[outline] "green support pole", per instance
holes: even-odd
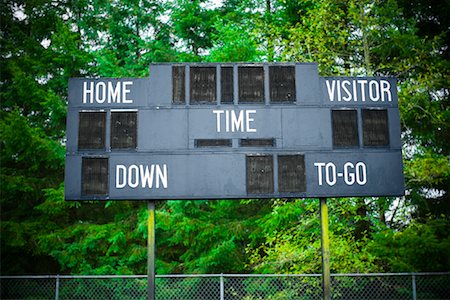
[[[147,252],[148,266],[147,270],[148,274],[148,281],[147,290],[148,300],[155,300],[155,248],[156,250],[155,243],[155,201],[151,199],[148,203],[148,235],[147,248],[148,246]]]
[[[323,296],[323,300],[331,300],[331,285],[330,262],[329,239],[328,216],[328,208],[326,198],[320,198],[320,212],[321,234],[321,241],[322,263],[322,278]]]

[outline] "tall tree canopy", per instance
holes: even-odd
[[[63,181],[67,84],[69,77],[146,77],[150,62],[284,61],[319,62],[320,75],[397,76],[404,146],[403,150],[407,190],[404,197],[329,199],[333,272],[426,271],[448,271],[450,267],[450,120],[449,103],[450,57],[449,2],[433,0],[408,1],[400,0],[303,0],[297,1],[275,0],[224,0],[218,3],[205,0],[98,0],[64,1],[37,0],[23,1],[1,0],[0,101],[1,274],[47,273],[104,274],[134,274],[146,272],[146,206],[138,202],[65,202]],[[314,199],[274,199],[270,200],[171,201],[159,202],[157,209],[157,273],[219,273],[246,272],[315,273],[320,271],[320,242],[318,218],[318,201]]]

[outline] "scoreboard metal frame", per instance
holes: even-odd
[[[395,77],[319,77],[316,63],[197,63],[193,64],[151,64],[149,78],[73,78],[69,80],[65,182],[65,199],[70,200],[228,199],[291,197],[398,196],[404,194],[404,180],[401,150],[399,109]]]

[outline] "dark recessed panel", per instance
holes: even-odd
[[[233,67],[221,67],[221,103],[233,103]]]
[[[273,158],[271,155],[257,156],[248,155],[246,158],[246,170],[247,186],[246,184],[248,194],[269,194],[274,192],[273,169]]]
[[[275,139],[241,139],[240,142],[240,146],[245,147],[274,147],[275,145]]]
[[[215,104],[216,100],[216,67],[190,67],[190,104]]]
[[[295,66],[270,66],[269,69],[270,98],[271,102],[296,102],[295,76]]]
[[[366,109],[362,111],[363,123],[363,142],[364,146],[383,147],[389,146],[389,140],[388,117],[387,110],[366,110]]]
[[[195,147],[199,148],[206,147],[231,147],[232,145],[232,140],[230,139],[196,139],[195,142]]]
[[[278,158],[278,180],[279,192],[293,193],[296,192],[306,192],[305,164],[304,155],[279,155]]]
[[[238,67],[239,95],[239,103],[264,103],[264,72],[263,67]]]
[[[136,149],[137,145],[137,112],[111,112],[111,149]]]
[[[332,110],[333,147],[357,147],[359,144],[358,135],[357,112],[356,110]]]
[[[88,196],[93,195],[106,196],[108,193],[108,158],[82,158],[82,196]]]
[[[87,150],[104,149],[105,147],[106,118],[106,112],[80,112],[79,115],[78,142],[78,150]]]
[[[172,69],[173,98],[172,101],[175,104],[185,104],[185,67],[183,66],[173,66]]]

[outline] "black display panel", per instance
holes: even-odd
[[[274,147],[275,145],[276,144],[274,139],[240,139],[240,146],[245,147]]]
[[[291,103],[296,101],[295,71],[295,66],[270,66],[269,69],[270,100],[270,101],[277,103],[282,103],[286,102]]]
[[[108,158],[94,158],[82,157],[82,176],[81,180],[82,188],[82,196],[104,196],[108,194]]]
[[[172,69],[172,95],[173,93],[172,102],[175,104],[184,104],[185,102],[185,67],[183,66],[173,66]]]
[[[387,110],[362,109],[363,127],[363,145],[367,147],[384,147],[389,146],[389,136],[388,117]]]
[[[79,115],[78,142],[78,150],[98,150],[105,149],[105,143],[106,121],[106,112],[80,112]]]
[[[111,149],[136,149],[137,145],[137,112],[111,112]]]
[[[246,158],[247,190],[247,194],[262,194],[273,193],[274,189],[273,172],[273,155],[248,155]]]
[[[222,67],[221,70],[221,102],[224,103],[233,103],[233,73],[233,67]]]
[[[196,139],[195,141],[195,145],[197,148],[208,147],[231,147],[232,145],[232,140],[230,139]]]
[[[238,67],[239,87],[239,103],[264,103],[264,71],[263,67],[251,66],[253,67]]]
[[[337,148],[341,148],[358,147],[359,145],[358,133],[357,110],[332,110],[332,120],[333,142],[333,146]]]
[[[190,67],[190,104],[214,104],[216,101],[216,67]]]
[[[306,192],[305,162],[304,155],[278,155],[278,184],[279,192],[284,193],[291,193]]]

